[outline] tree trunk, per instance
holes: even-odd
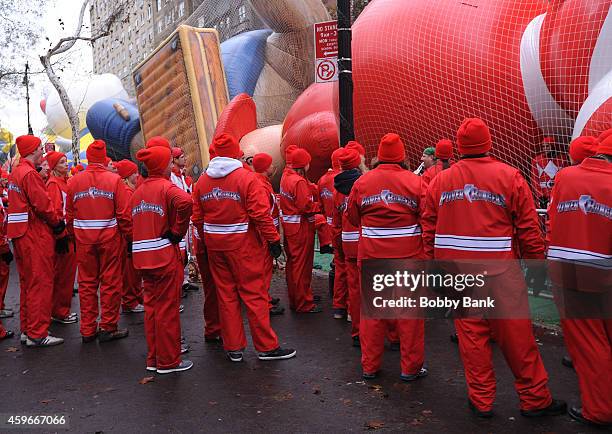
[[[66,91],[59,78],[53,70],[49,56],[41,56],[40,60],[49,79],[57,91],[63,107],[67,114],[71,126],[72,136],[72,145],[73,161],[74,165],[79,164],[80,140],[80,122],[78,116],[78,114],[74,108]]]

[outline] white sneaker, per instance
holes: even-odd
[[[194,363],[188,360],[183,360],[177,367],[164,369],[157,369],[157,373],[160,374],[166,374],[174,372],[179,372],[188,370],[192,368]]]
[[[123,313],[143,313],[145,310],[144,306],[141,304],[137,304],[134,308],[130,309],[125,309],[124,308]]]
[[[39,339],[32,339],[28,337],[26,343],[27,347],[42,347],[55,346],[64,343],[64,339],[56,337],[49,335],[47,337]]]
[[[146,369],[148,371],[157,371],[157,368],[154,366],[147,366]]]
[[[20,336],[20,340],[21,344],[26,344],[28,339],[27,334],[22,332]]]
[[[52,317],[52,321],[63,324],[72,324],[78,322],[78,318],[77,314],[73,312],[74,313],[70,313],[67,317],[63,318],[58,318]]]
[[[352,321],[351,315],[349,314],[348,313],[346,318],[347,322],[351,323]]]

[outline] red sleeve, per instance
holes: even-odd
[[[34,213],[40,218],[46,222],[49,226],[54,227],[58,225],[61,219],[55,210],[50,200],[43,181],[39,174],[33,171],[26,174],[23,180],[23,188]]]
[[[73,226],[74,216],[74,210],[73,195],[71,178],[68,182],[67,194],[66,201],[66,230],[71,237],[74,237],[74,230]]]
[[[170,231],[182,237],[186,235],[193,210],[193,202],[191,196],[180,188],[173,184],[167,191],[168,208],[172,214]]]
[[[544,241],[542,235],[539,220],[532,195],[527,183],[518,172],[515,177],[513,192],[513,199],[511,205],[511,213],[522,258],[527,259],[544,259],[545,255]]]
[[[121,233],[128,241],[132,241],[132,222],[130,209],[129,205],[130,201],[130,195],[127,190],[127,186],[122,183],[120,179],[117,179],[117,185],[115,193],[115,213],[119,229]]]
[[[300,214],[311,214],[318,213],[320,210],[319,203],[315,200],[318,196],[315,186],[304,179],[300,179],[295,186],[295,204]]]
[[[47,185],[47,191],[51,202],[54,209],[58,215],[62,216],[64,211],[64,207],[62,193],[61,189],[57,183],[52,182]]]
[[[200,194],[199,191],[199,187],[200,183],[199,182],[194,185],[192,192],[192,209],[193,207],[191,219],[200,237],[200,241],[204,239],[203,236],[202,228],[204,220],[203,219],[203,213],[200,200],[199,199]],[[202,245],[204,242],[202,241]]]
[[[439,189],[437,180],[440,178],[436,177],[428,187],[425,196],[425,200],[422,206],[423,212],[421,218],[421,223],[423,242],[424,257],[427,259],[434,259],[434,247],[439,201]]]
[[[348,201],[347,208],[345,214],[351,224],[356,227],[361,227],[361,222],[360,207],[359,203],[361,199],[361,195],[359,191],[359,184],[357,181],[353,186],[350,193]]]
[[[253,221],[259,232],[266,241],[270,243],[279,241],[280,237],[275,227],[271,216],[268,195],[267,191],[257,179],[249,174],[246,181],[248,183],[246,187],[246,210],[249,217]]]

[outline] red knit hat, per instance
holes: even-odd
[[[145,147],[147,148],[156,147],[166,147],[169,149],[171,148],[170,145],[169,141],[165,138],[161,136],[154,136],[146,142]]]
[[[181,148],[177,147],[172,147],[171,152],[172,150],[172,158],[178,158],[184,154],[183,150]]]
[[[286,148],[285,153],[285,160],[287,165],[291,166],[291,155],[295,150],[300,149],[295,145],[290,145]]]
[[[299,148],[291,152],[291,167],[295,169],[301,169],[306,167],[310,163],[311,159],[311,155],[304,149]]]
[[[127,178],[138,171],[137,165],[129,160],[126,159],[115,162],[114,165],[119,176],[124,179]]]
[[[597,138],[599,142],[603,142],[606,138],[612,135],[612,128],[602,132]]]
[[[344,152],[340,154],[339,159],[340,165],[342,170],[350,170],[356,168],[360,165],[361,161],[361,156],[355,147],[351,148],[345,147]]]
[[[171,160],[171,149],[161,146],[154,146],[154,147],[142,149],[137,152],[136,157],[137,159],[145,164],[149,175],[163,175]]]
[[[269,154],[265,153],[258,153],[253,156],[252,163],[253,169],[258,173],[262,173],[266,171],[270,167],[272,163],[272,158]]]
[[[491,149],[492,143],[491,135],[488,127],[481,119],[475,118],[470,118],[465,120],[459,128],[457,134],[457,142],[459,153],[462,155],[470,155],[483,154],[487,152]]]
[[[399,135],[394,133],[387,133],[381,140],[377,154],[377,158],[379,162],[398,163],[403,162],[405,158],[405,147]]]
[[[46,158],[48,162],[50,170],[53,170],[61,159],[66,157],[67,156],[63,153],[54,151],[51,151],[46,154]]]
[[[609,134],[600,142],[596,152],[596,154],[600,154],[611,155],[612,157],[612,134]]]
[[[598,142],[597,138],[590,136],[581,136],[572,141],[569,147],[569,153],[571,158],[575,164],[580,164],[584,159],[596,154],[599,142]]]
[[[362,145],[355,141],[350,141],[346,144],[345,148],[348,149],[354,149],[358,152],[360,156],[364,156],[365,154],[365,149]]]
[[[89,146],[86,151],[86,156],[89,164],[96,163],[100,164],[107,165],[106,158],[107,160],[106,147],[106,143],[102,140],[94,140]]]
[[[436,144],[435,151],[435,157],[439,159],[446,160],[452,158],[453,154],[453,144],[450,140],[446,139],[442,139]]]
[[[331,156],[332,168],[332,169],[337,170],[341,170],[339,159],[340,154],[341,156],[344,151],[346,149],[341,147],[332,152]]]
[[[16,138],[16,144],[20,155],[24,157],[33,153],[40,146],[42,142],[38,137],[31,135],[23,135]]]
[[[217,156],[222,157],[234,158],[235,159],[239,157],[241,150],[238,142],[233,136],[226,133],[222,133],[214,138],[212,146],[214,147]]]

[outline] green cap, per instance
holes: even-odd
[[[428,147],[424,149],[423,154],[425,154],[430,156],[434,156],[435,154],[435,148],[433,147]]]

